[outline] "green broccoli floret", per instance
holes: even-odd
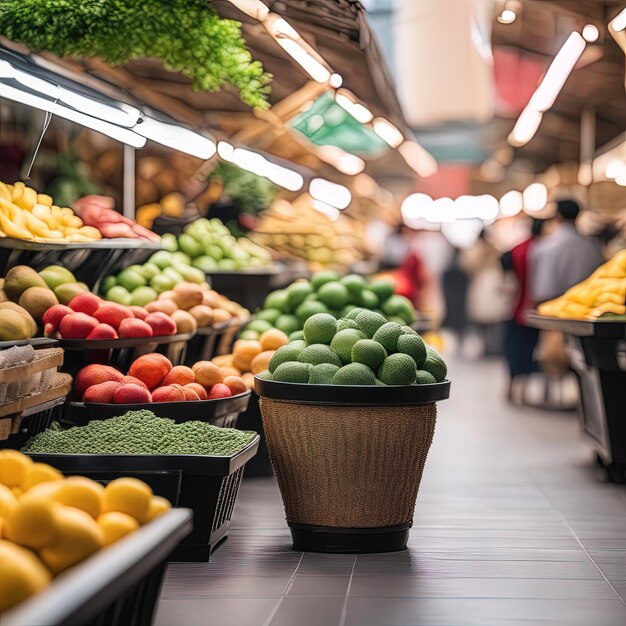
[[[56,423],[27,442],[22,451],[26,453],[94,454],[206,455],[219,456],[230,456],[245,447],[253,439],[254,434],[233,429],[216,427],[204,422],[192,421],[177,424],[173,419],[157,417],[149,410],[130,411],[123,415],[103,420],[93,420],[84,426],[76,426],[63,431]]]

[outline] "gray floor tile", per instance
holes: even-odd
[[[284,597],[277,611],[268,626],[339,626],[344,601],[344,597],[335,598],[330,596],[322,601],[318,598],[310,597]]]
[[[209,600],[187,599],[183,601],[164,599],[160,601],[155,623],[155,626],[259,626],[264,623],[277,602],[277,598],[213,598]]]

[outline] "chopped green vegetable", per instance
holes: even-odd
[[[230,456],[243,448],[254,438],[255,434],[228,428],[220,428],[201,421],[190,421],[178,424],[173,419],[157,417],[149,410],[130,411],[123,415],[103,420],[92,420],[85,426],[76,426],[63,431],[57,423],[27,442],[22,451],[26,453],[94,454],[206,455],[219,456]]]

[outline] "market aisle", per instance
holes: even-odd
[[[210,564],[182,564],[170,566],[157,619],[158,626],[354,626],[465,625],[490,626],[540,624],[623,626],[626,622],[626,488],[599,483],[591,465],[592,451],[582,438],[574,415],[512,409],[501,400],[503,383],[499,363],[452,363],[453,399],[440,405],[440,417],[418,501],[408,552],[379,555],[326,555],[292,552],[278,492],[273,480],[245,481],[229,540],[217,550]]]

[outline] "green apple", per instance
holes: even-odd
[[[113,302],[127,306],[131,304],[132,300],[131,294],[123,286],[117,285],[107,291],[105,298]]]
[[[158,274],[152,278],[150,282],[150,286],[159,294],[165,291],[171,290],[176,283],[170,277],[163,273],[162,274]]]
[[[76,279],[72,273],[64,267],[56,265],[51,265],[40,271],[39,274],[49,288],[53,290],[60,285],[72,283],[76,283]]]
[[[159,250],[150,257],[149,262],[157,266],[162,270],[171,265],[172,259],[172,254],[165,250]]]
[[[166,233],[161,236],[161,245],[162,249],[171,252],[176,252],[178,249],[177,237],[171,233]]]
[[[131,304],[138,306],[144,306],[151,302],[155,301],[158,296],[156,290],[151,287],[147,286],[141,286],[134,290],[131,295]]]
[[[117,277],[117,283],[123,287],[129,292],[131,292],[138,288],[147,284],[147,280],[137,271],[130,268],[126,268],[119,273]]]
[[[203,255],[192,260],[192,266],[197,268],[201,270],[205,274],[217,269],[218,265],[216,260],[212,257],[207,255]]]

